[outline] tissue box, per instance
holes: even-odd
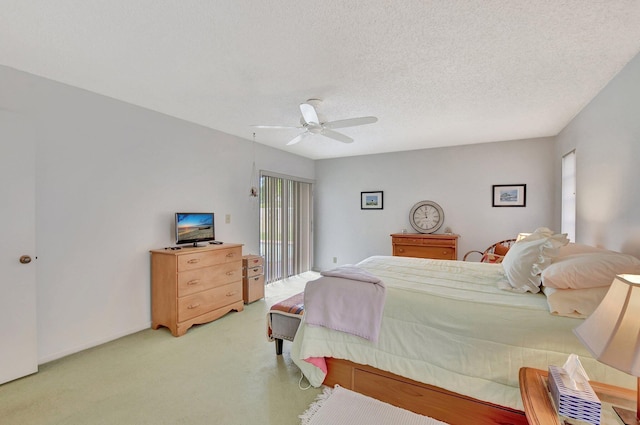
[[[600,425],[601,407],[601,402],[591,387],[588,382],[578,384],[579,389],[573,389],[571,385],[571,381],[563,368],[555,366],[549,366],[549,389],[551,396],[560,415],[586,422],[595,425]]]

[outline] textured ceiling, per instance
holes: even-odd
[[[0,64],[138,105],[251,140],[255,131],[257,142],[315,159],[556,135],[640,50],[640,1],[594,0],[361,1],[259,0],[109,0],[0,0]],[[317,111],[329,121],[371,115],[379,117],[378,123],[339,130],[356,141],[347,145],[315,134],[295,146],[285,146],[300,131],[253,129],[252,124],[299,125],[299,104],[310,98],[322,99]]]

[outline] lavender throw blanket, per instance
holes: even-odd
[[[307,283],[304,294],[305,316],[304,320],[307,324],[321,326],[355,335],[377,343],[384,308],[386,289],[383,282],[378,278],[362,269],[352,266],[343,266],[336,269],[321,273],[323,277]]]

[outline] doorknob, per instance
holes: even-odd
[[[24,255],[20,257],[19,261],[23,264],[27,264],[31,262],[32,261],[31,257],[27,255]]]

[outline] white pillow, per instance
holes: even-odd
[[[546,287],[542,287],[543,291],[547,299],[549,307],[550,313],[555,315],[578,318],[586,318],[594,311],[608,292],[609,287],[603,287],[580,289],[561,289]]]
[[[542,282],[544,286],[562,289],[579,289],[609,286],[617,274],[640,274],[640,260],[632,256],[612,251],[603,251],[582,254],[578,254],[557,258],[552,265],[546,268],[542,273]]]
[[[568,244],[560,248],[558,254],[558,258],[567,256],[571,255],[588,253],[599,252],[609,252],[605,249],[583,244],[575,243],[568,243]]]
[[[510,286],[510,288],[501,286],[501,289],[506,289],[518,292],[524,292],[529,291],[533,293],[539,292],[539,287],[541,283],[540,273],[551,264],[552,259],[556,257],[558,253],[558,249],[568,243],[567,234],[554,234],[549,229],[543,228],[537,230],[530,235],[514,244],[509,250],[503,259],[502,264]]]

